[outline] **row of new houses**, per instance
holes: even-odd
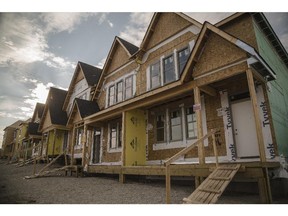
[[[19,149],[40,146],[32,149],[31,155],[40,155],[46,158],[52,158],[65,152],[69,155],[71,164],[81,164],[86,172],[129,174],[155,174],[150,165],[158,166],[184,148],[190,145],[213,129],[217,128],[216,143],[220,163],[237,163],[260,168],[276,168],[280,167],[279,156],[288,157],[288,106],[288,54],[262,13],[237,13],[213,25],[207,22],[202,24],[182,13],[155,13],[139,48],[116,36],[102,70],[79,61],[67,92],[51,87],[45,104],[37,104],[32,119],[28,122],[17,122],[5,129],[4,145],[7,156],[14,156]],[[175,164],[195,164],[204,170],[201,174],[181,172],[175,175],[207,176],[207,169],[203,165],[215,163],[212,138],[208,137],[199,146],[177,160]],[[9,128],[18,128],[17,142],[7,141]],[[262,172],[254,178],[266,178]]]

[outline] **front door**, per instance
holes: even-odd
[[[237,101],[234,101],[231,105],[234,130],[234,135],[236,146],[237,157],[239,158],[258,157],[259,155],[258,140],[257,142],[256,128],[255,123],[254,114],[251,101],[250,98],[242,100],[244,99]]]

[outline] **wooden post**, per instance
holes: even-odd
[[[200,183],[200,177],[199,176],[195,176],[195,189],[197,189],[199,187]]]
[[[201,113],[201,109],[195,111],[196,115],[197,125],[197,135],[198,139],[202,137],[203,137],[202,117]],[[199,164],[205,164],[205,159],[204,146],[203,142],[200,142],[198,146],[198,150]],[[201,103],[200,91],[199,87],[195,87],[194,90],[194,104],[200,105]]]
[[[84,167],[86,163],[86,154],[87,148],[86,150],[87,136],[87,125],[85,123],[84,127],[84,130],[81,142],[82,142],[82,166]]]
[[[70,164],[73,165],[74,155],[74,149],[75,135],[75,130],[76,130],[74,126],[73,128],[72,134],[71,145],[71,159]]]
[[[264,143],[262,129],[261,125],[261,121],[259,112],[257,104],[257,100],[255,87],[253,78],[253,74],[251,69],[247,69],[246,72],[248,83],[249,90],[254,114],[256,129],[257,137],[258,141],[258,145],[259,149],[261,163],[266,161]]]
[[[121,134],[122,138],[122,162],[121,173],[119,175],[119,180],[121,183],[125,183],[126,177],[125,179],[125,175],[122,173],[122,169],[125,165],[126,167],[126,156],[125,151],[126,153],[126,120],[125,122],[126,116],[126,112],[122,112],[122,136]]]
[[[216,169],[218,166],[218,153],[217,149],[215,135],[215,131],[212,135],[213,145],[214,153],[216,164]]]
[[[55,127],[54,132],[53,140],[52,149],[52,157],[54,157],[55,144],[56,140],[57,133],[57,129]]]
[[[46,142],[45,156],[46,158],[48,164],[49,162],[48,152],[50,137],[50,131],[48,131]]]
[[[170,169],[170,165],[167,165],[166,168],[166,204],[170,204],[171,202],[171,184]]]

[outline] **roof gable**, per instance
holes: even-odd
[[[98,104],[96,102],[84,100],[82,99],[76,98],[74,101],[72,109],[72,112],[71,112],[67,122],[67,125],[71,124],[71,123],[76,121],[83,120],[84,118],[97,112],[100,111]]]
[[[252,56],[254,60],[255,58],[255,63],[251,64],[252,68],[253,67],[261,68],[261,72],[263,76],[267,76],[269,80],[275,78],[275,74],[259,54],[255,50],[255,49],[246,43],[237,38],[232,36],[209,23],[205,22],[200,33],[198,38],[188,60],[184,69],[181,77],[181,81],[187,81],[192,78],[192,73],[195,69],[195,65],[201,60],[203,52],[206,48],[205,47],[208,41],[211,36],[211,33],[217,35],[217,37],[225,40],[225,45],[227,41],[235,47],[231,49],[236,49],[246,54],[247,58]],[[221,56],[224,55],[222,51]],[[220,55],[215,53],[214,55]]]
[[[140,50],[145,52],[147,50],[153,47],[158,44],[162,41],[168,38],[177,33],[183,29],[188,27],[189,26],[194,25],[198,27],[199,29],[203,26],[199,22],[182,13],[155,13],[153,16],[151,21],[147,30],[140,46]]]
[[[67,116],[66,112],[62,110],[63,104],[67,94],[67,91],[51,87],[50,86],[50,90],[47,97],[43,114],[42,118],[40,122],[39,129],[40,131],[43,127],[44,121],[45,121],[47,125],[46,126],[50,124],[55,125],[66,125],[67,121]],[[47,117],[50,117],[48,121]]]
[[[84,78],[89,86],[96,86],[100,78],[102,71],[102,70],[98,68],[83,62],[80,62],[79,60],[76,67],[72,78],[69,86],[68,90],[63,106],[63,110],[66,110],[70,99],[76,84],[78,82]]]
[[[28,127],[27,131],[28,135],[36,135],[40,136],[41,134],[39,131],[38,133],[39,123],[30,122],[29,124],[28,122]]]
[[[116,36],[113,42],[107,57],[103,68],[102,73],[98,82],[96,89],[92,98],[93,100],[95,99],[97,94],[99,94],[101,86],[103,82],[105,76],[116,69],[119,68],[124,65],[133,58],[136,53],[137,53],[138,47]]]
[[[40,121],[44,110],[45,104],[41,103],[37,103],[35,107],[34,112],[32,117],[31,122],[34,122],[39,120]]]

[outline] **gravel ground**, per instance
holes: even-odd
[[[6,161],[2,160],[0,162],[0,204],[165,204],[165,181],[146,181],[133,178],[128,178],[125,184],[118,183],[118,177],[106,176],[89,176],[76,178],[75,176],[64,176],[63,173],[54,173],[52,176],[26,180],[22,177],[33,174],[33,165],[27,165],[23,167],[17,167],[13,164],[6,165]],[[256,204],[260,203],[259,194],[235,193],[224,193],[218,202],[221,204]],[[174,204],[182,203],[182,199],[190,195],[193,190],[193,185],[179,184],[177,182],[172,184],[171,193],[171,202]],[[288,203],[288,198],[273,199],[273,203]],[[38,171],[45,165],[43,164],[37,164],[36,167]]]

